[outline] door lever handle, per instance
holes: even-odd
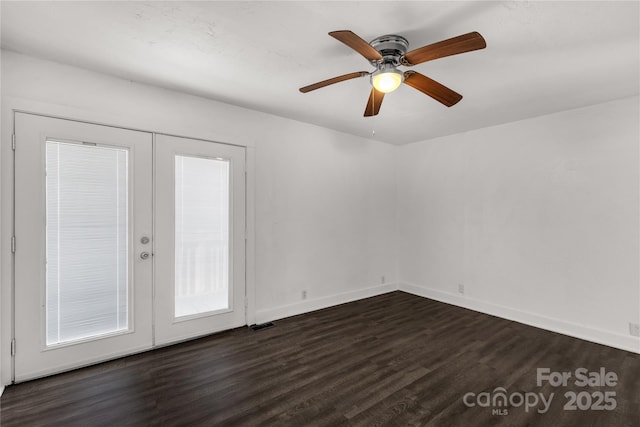
[[[150,253],[145,251],[140,253],[140,258],[143,260],[145,260],[149,258],[150,254]]]

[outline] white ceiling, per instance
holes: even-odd
[[[639,94],[640,67],[639,2],[532,2],[528,1],[420,2],[76,2],[2,2],[2,48],[173,89],[386,142],[404,144]],[[390,32],[408,37],[411,49],[476,30],[488,41],[486,49],[419,64],[415,69],[464,95],[463,100],[450,109],[406,85],[386,96],[379,115],[370,119],[362,116],[370,88],[368,78],[351,80],[302,95],[297,88],[352,71],[371,71],[367,60],[327,35],[328,31],[350,29],[367,41]]]

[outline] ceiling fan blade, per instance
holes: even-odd
[[[461,95],[436,81],[414,71],[406,71],[404,74],[404,83],[420,91],[445,105],[445,106],[450,107],[456,104],[462,99],[462,95]]]
[[[378,114],[384,97],[385,93],[379,91],[374,88],[372,88],[365,110],[364,115],[366,117],[374,116]]]
[[[445,40],[429,45],[413,50],[405,54],[401,59],[402,64],[408,66],[416,65],[428,61],[444,57],[481,49],[486,48],[486,41],[477,31],[466,34]]]
[[[340,31],[335,31],[328,33],[328,34],[351,48],[370,61],[383,59],[380,53],[376,50],[364,40],[354,33],[348,30],[344,30]]]
[[[359,77],[362,77],[369,74],[369,73],[365,71],[355,72],[343,75],[329,79],[306,86],[299,89],[301,93],[306,93],[326,86],[347,80]]]

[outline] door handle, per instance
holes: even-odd
[[[143,260],[145,260],[149,258],[150,254],[149,252],[145,251],[140,253],[140,258]]]

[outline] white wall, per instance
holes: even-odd
[[[639,98],[634,97],[585,108],[540,117],[400,147],[398,158],[398,183],[399,265],[401,289],[433,298],[599,342],[640,352],[640,340],[629,335],[629,322],[640,323],[639,262]],[[464,284],[464,296],[458,292],[458,284]]]
[[[2,50],[2,213],[8,212],[11,188],[10,142],[12,109],[16,108],[41,113],[132,128],[180,135],[248,146],[253,159],[254,207],[250,215],[255,215],[255,292],[250,309],[260,322],[391,290],[395,281],[395,146],[356,137],[319,127],[151,86],[136,83]],[[2,350],[7,348],[11,333],[10,301],[11,257],[7,236],[11,235],[11,217],[4,213],[2,220]],[[2,358],[2,381],[7,384],[10,371],[9,358]],[[302,289],[308,291],[308,300],[301,300]],[[386,286],[381,286],[381,276],[385,276]]]
[[[297,138],[287,138],[280,129],[271,129],[258,151],[257,219],[259,235],[257,253],[259,285],[257,295],[259,320],[267,320],[295,313],[298,309],[272,312],[269,307],[276,308],[300,301],[302,289],[308,290],[308,298],[313,299],[342,294],[364,286],[378,285],[382,283],[395,283],[395,232],[393,228],[395,209],[395,146],[365,142],[327,131],[320,135],[311,133],[302,134]],[[318,307],[310,303],[305,308],[310,309]]]

